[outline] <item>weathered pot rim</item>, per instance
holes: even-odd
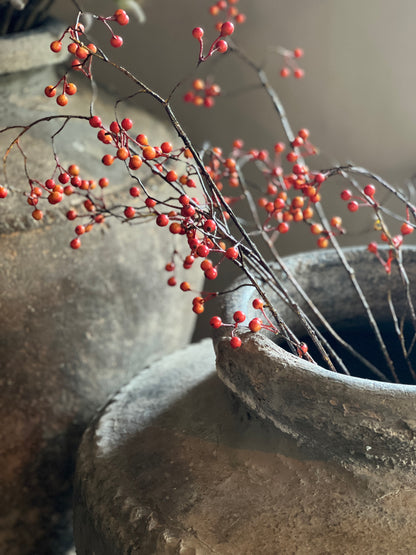
[[[375,394],[407,397],[416,395],[416,385],[404,384],[399,384],[392,382],[385,382],[378,380],[358,377],[328,370],[317,363],[312,363],[302,358],[296,356],[282,348],[260,331],[256,333],[248,332],[242,336],[244,341],[239,349],[243,351],[254,344],[258,350],[263,351],[265,356],[275,359],[277,367],[282,360],[292,366],[293,370],[315,376],[341,384],[349,388],[359,390],[366,388]],[[334,250],[311,250],[283,257],[286,263],[298,261],[312,261],[322,263],[339,261]],[[234,306],[230,312],[238,309],[249,304],[253,291],[253,287],[245,287],[238,290],[239,306]],[[225,332],[227,328],[221,328],[213,334],[213,340],[216,353],[220,343],[229,343],[230,333]],[[367,246],[353,246],[342,249],[346,256],[367,252]],[[231,289],[246,281],[245,275],[232,282]],[[403,246],[401,251],[416,253],[416,246]],[[225,298],[224,305],[230,304],[230,300]],[[382,246],[381,250],[389,250]]]
[[[239,348],[243,353],[246,349],[257,350],[264,357],[274,360],[276,367],[280,367],[283,362],[288,365],[292,374],[310,375],[311,379],[320,378],[326,382],[330,381],[352,391],[354,390],[361,391],[365,389],[376,395],[400,397],[406,398],[416,396],[416,385],[400,384],[375,380],[348,375],[326,369],[318,364],[312,363],[285,350],[261,333],[252,333],[248,332],[240,336],[243,340],[241,347]],[[229,344],[229,336],[220,339],[213,342],[217,353],[219,344]]]

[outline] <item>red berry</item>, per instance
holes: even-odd
[[[129,191],[130,195],[133,197],[139,197],[140,195],[140,189],[136,186],[132,186]]]
[[[171,143],[169,142],[165,142],[161,144],[161,149],[164,154],[167,154],[171,152],[173,148]]]
[[[85,48],[81,46],[78,46],[76,51],[76,55],[79,60],[84,60],[88,57],[89,53],[89,51]]]
[[[367,196],[372,197],[373,197],[376,191],[375,185],[369,184],[364,187],[364,192]]]
[[[220,317],[218,316],[213,316],[210,320],[210,324],[214,329],[218,329],[222,325],[222,321]]]
[[[92,116],[89,120],[90,127],[97,128],[102,126],[102,121],[100,117],[96,116]]]
[[[241,311],[236,311],[233,316],[234,321],[237,323],[241,323],[245,321],[246,317],[246,315]]]
[[[125,147],[120,147],[117,151],[117,158],[124,161],[125,160],[129,157],[129,152],[127,148]]]
[[[165,214],[159,214],[156,219],[156,224],[161,227],[164,227],[168,225],[169,223],[169,217]]]
[[[193,307],[192,309],[194,313],[199,314],[200,314],[204,312],[204,307],[202,303],[203,302],[195,302],[194,304],[193,302]]]
[[[209,254],[210,250],[208,246],[204,244],[202,244],[198,246],[196,250],[197,255],[201,257],[201,258],[205,258]]]
[[[220,34],[220,36],[227,36],[231,35],[234,31],[234,26],[232,22],[228,21],[226,21],[226,22],[222,24]]]
[[[75,232],[77,235],[81,235],[85,233],[85,226],[81,225],[79,225],[75,227]]]
[[[414,231],[414,227],[409,224],[408,222],[404,222],[401,226],[400,230],[402,235],[407,235],[413,232]]]
[[[352,192],[350,190],[346,189],[347,190],[343,190],[340,195],[342,200],[346,201],[350,200],[352,196]]]
[[[228,44],[225,40],[219,39],[215,44],[215,49],[219,51],[221,53],[225,53],[228,49]]]
[[[372,242],[368,244],[367,250],[372,253],[377,253],[378,249],[378,247],[376,242]]]
[[[148,197],[148,198],[145,199],[145,205],[149,208],[154,208],[156,206],[157,202],[153,199]]]
[[[259,318],[253,318],[249,323],[249,327],[252,332],[259,332],[262,327],[262,320]]]
[[[114,156],[113,156],[109,154],[105,154],[102,159],[102,163],[107,166],[108,166],[112,165],[115,159]]]
[[[203,227],[204,227],[204,231],[208,233],[214,233],[217,226],[214,220],[208,219],[210,220],[206,220]]]
[[[65,106],[68,102],[68,99],[66,95],[62,93],[62,94],[59,95],[56,100],[57,104],[61,106]]]
[[[237,259],[239,255],[239,252],[237,248],[233,247],[229,247],[226,251],[225,255],[227,259],[233,260]]]
[[[262,309],[263,307],[263,302],[259,299],[257,298],[253,300],[252,304],[253,308],[258,309]]]
[[[304,77],[304,70],[300,68],[296,68],[294,71],[294,76],[296,79],[300,79]]]
[[[327,237],[323,236],[320,236],[317,241],[317,245],[318,247],[323,249],[328,247],[329,245],[329,241]]]
[[[297,136],[292,142],[291,144],[292,148],[298,147],[304,144],[304,140],[299,136]]]
[[[137,134],[136,140],[139,144],[143,146],[147,146],[148,144],[148,140],[147,136],[143,134],[139,134],[138,136]]]
[[[130,158],[129,163],[129,168],[133,170],[135,170],[139,169],[142,165],[143,162],[141,158],[137,155],[134,155]]]
[[[136,212],[134,208],[130,206],[129,206],[125,208],[124,213],[125,217],[128,218],[132,218],[134,217]]]
[[[321,234],[323,232],[323,228],[321,224],[315,223],[311,225],[310,230],[312,234],[317,235]]]
[[[180,284],[180,289],[183,291],[190,291],[191,289],[190,284],[187,282],[185,281]]]
[[[356,201],[352,201],[348,203],[348,210],[352,212],[356,212],[359,208],[359,204]]]
[[[170,170],[166,175],[165,177],[166,179],[169,183],[174,182],[178,179],[178,175],[177,174],[174,170]]]
[[[300,48],[296,48],[293,52],[295,58],[300,58],[302,57],[304,53],[302,49]]]
[[[2,199],[6,198],[8,193],[7,189],[4,186],[0,186],[0,199]]]
[[[208,268],[204,273],[205,277],[210,280],[214,280],[218,276],[218,272],[216,268],[212,267],[210,268]]]
[[[323,183],[326,179],[326,178],[325,174],[319,173],[314,176],[314,178],[315,182],[319,184]]]
[[[282,78],[286,78],[290,76],[290,69],[287,67],[283,67],[280,71],[280,75]]]
[[[72,176],[78,176],[80,172],[80,170],[79,166],[75,164],[71,164],[68,168],[68,174]]]
[[[172,276],[167,280],[167,284],[170,286],[175,286],[177,283],[176,277]]]
[[[280,222],[277,228],[279,232],[283,234],[288,232],[289,230],[289,224],[286,222]]]
[[[114,134],[118,134],[120,131],[120,127],[117,121],[112,121],[110,125],[110,131],[114,133]]]
[[[54,97],[56,94],[56,88],[50,85],[49,84],[44,90],[45,95],[50,98]]]
[[[202,39],[202,38],[204,34],[204,30],[200,27],[195,27],[192,31],[192,33],[193,37],[199,40]]]
[[[212,268],[213,264],[211,260],[207,259],[206,259],[202,261],[200,265],[201,268],[204,272],[210,268]]]
[[[69,210],[66,215],[67,219],[71,221],[76,219],[77,215],[76,211],[74,210]]]
[[[241,339],[239,337],[233,336],[230,341],[230,344],[233,349],[236,349],[240,347],[242,343]]]
[[[53,191],[49,194],[48,199],[49,203],[55,205],[53,204],[57,204],[62,201],[63,197],[63,195],[61,192],[57,191]]]
[[[117,35],[113,35],[110,40],[110,43],[114,48],[118,48],[122,46],[123,45],[123,41],[122,37]]]
[[[38,221],[42,219],[43,217],[43,212],[41,210],[37,209],[35,209],[32,213],[32,217],[36,220]]]
[[[62,47],[62,42],[57,40],[55,40],[50,44],[50,48],[53,52],[57,53],[61,51]]]
[[[76,249],[80,248],[81,244],[81,240],[77,237],[78,238],[74,238],[70,243],[70,245],[72,249]]]
[[[181,210],[181,215],[187,218],[192,218],[195,214],[196,211],[194,207],[189,204],[190,205],[183,206],[183,208]]]
[[[127,131],[131,129],[133,126],[133,121],[129,118],[124,118],[121,123],[122,128]]]
[[[143,156],[146,160],[150,160],[154,159],[157,155],[157,154],[154,148],[150,146],[146,146],[143,150],[142,152]]]
[[[100,178],[98,183],[101,188],[105,188],[109,185],[109,181],[108,178],[102,177],[104,178]]]
[[[122,9],[118,9],[114,14],[114,16],[118,24],[123,26],[128,24],[129,22],[129,17],[127,13]]]

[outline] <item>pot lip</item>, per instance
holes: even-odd
[[[261,352],[261,355],[270,359],[274,359],[278,362],[284,362],[286,367],[293,367],[292,373],[303,374],[307,374],[310,378],[317,377],[326,382],[336,383],[351,390],[368,390],[375,394],[394,396],[407,397],[416,395],[416,385],[406,384],[400,384],[375,380],[348,375],[326,369],[319,365],[298,357],[280,347],[260,332],[256,334],[248,332],[243,335],[244,339],[242,346],[238,349],[244,352],[244,348],[252,350],[256,348]],[[224,346],[229,344],[229,337],[222,336],[216,339],[216,349],[221,342]]]
[[[68,59],[69,53],[65,47],[59,53],[51,53],[49,46],[51,42],[58,39],[62,34],[66,27],[64,23],[54,18],[48,17],[40,26],[30,30],[13,33],[0,37],[0,47],[1,51],[0,64],[0,75],[10,74],[46,66],[56,65]]]
[[[285,360],[287,365],[291,363],[303,373],[307,372],[311,376],[317,376],[327,381],[335,382],[352,389],[362,390],[366,388],[374,393],[402,396],[416,395],[416,385],[406,384],[399,384],[392,382],[385,382],[373,379],[358,377],[335,372],[296,356],[280,347],[260,331],[256,333],[247,332],[241,336],[246,338],[239,349],[244,350],[246,342],[252,343],[262,350],[264,356],[281,360]],[[290,255],[283,257],[285,262],[301,260],[319,262],[338,260],[338,255],[334,250],[326,251],[315,249]],[[253,287],[247,287],[239,290],[239,296],[242,306],[247,305],[253,292]],[[220,343],[229,343],[229,336],[224,334],[224,330],[220,329],[214,334],[213,339],[216,350]],[[361,254],[367,251],[367,246],[358,245],[342,248],[343,252],[348,255],[357,253]],[[402,247],[402,250],[416,253],[416,246],[407,245]],[[234,280],[234,285],[246,281],[245,275]],[[382,246],[385,250],[389,248]]]

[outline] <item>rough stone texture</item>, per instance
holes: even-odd
[[[232,397],[216,375],[212,348],[207,340],[167,357],[136,377],[116,395],[97,417],[85,434],[79,452],[75,485],[74,530],[78,555],[111,555],[162,554],[203,555],[213,553],[224,555],[327,554],[352,555],[363,554],[413,554],[416,538],[415,516],[416,504],[415,475],[410,472],[350,472],[332,462],[316,458],[270,424],[250,415],[239,401]]]
[[[115,391],[149,362],[186,344],[192,334],[194,319],[182,293],[167,287],[164,266],[171,258],[172,246],[166,234],[151,221],[138,226],[122,225],[114,220],[84,236],[81,250],[73,251],[68,244],[74,236],[74,224],[67,221],[64,215],[68,207],[50,209],[44,202],[45,217],[42,222],[34,222],[24,196],[12,192],[26,182],[21,154],[15,148],[9,159],[7,171],[11,192],[0,204],[0,279],[1,283],[0,304],[0,499],[0,552],[14,555],[58,553],[71,544],[69,507],[75,452],[83,430],[96,409]],[[2,126],[29,122],[54,112],[56,104],[42,94],[44,86],[58,80],[56,67],[43,68],[0,76],[0,120]],[[109,198],[123,200],[121,189],[128,190],[131,180],[119,164],[105,171],[100,161],[103,152],[94,130],[84,120],[68,124],[65,130],[65,140],[58,138],[56,144],[62,165],[77,162],[86,178],[110,177]],[[43,180],[51,175],[53,164],[49,137],[61,123],[51,122],[23,137],[21,145],[28,157],[28,166],[31,177]],[[141,131],[157,144],[169,137],[165,126],[142,111],[129,107],[129,114]],[[71,98],[66,112],[88,115],[90,93],[88,85]],[[95,104],[97,113],[108,123],[114,118],[114,101],[101,92]],[[0,134],[0,152],[4,152],[17,131]],[[201,283],[200,272],[186,275],[197,289]],[[57,35],[56,31],[39,41],[45,46]],[[45,48],[48,59],[54,56]]]
[[[265,336],[245,335],[242,347],[236,351],[230,347],[228,338],[220,331],[216,336],[218,374],[225,384],[256,413],[274,423],[277,427],[310,446],[347,463],[373,464],[390,467],[416,465],[416,387],[356,378],[331,372],[288,353]],[[345,272],[334,253],[306,253],[286,259],[287,265],[309,295],[326,316],[331,324],[338,324],[337,330],[359,325],[364,318],[362,306],[357,302]],[[383,268],[375,266],[365,249],[349,249],[346,253],[364,290],[377,321],[382,323],[389,315],[385,302],[387,287],[391,284],[398,315],[405,304],[400,278],[393,272],[391,280],[387,280]],[[223,321],[231,321],[235,309],[244,310],[250,319],[254,314],[250,304],[257,295],[253,288],[245,287],[229,298],[223,308]],[[302,335],[301,327],[295,316],[282,302],[275,299],[281,318],[298,334]],[[406,248],[403,257],[409,276],[416,275],[416,251]],[[370,349],[374,348],[369,338]],[[354,367],[349,369],[354,375]]]

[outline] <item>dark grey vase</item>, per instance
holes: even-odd
[[[194,319],[182,292],[167,287],[164,266],[171,259],[172,247],[165,231],[158,228],[153,221],[136,226],[122,225],[115,221],[91,231],[77,252],[68,247],[74,235],[73,226],[64,216],[65,210],[47,210],[43,222],[36,222],[30,217],[31,209],[21,195],[12,192],[0,204],[0,384],[0,499],[0,552],[12,555],[59,553],[71,544],[70,508],[72,475],[76,450],[84,428],[96,409],[116,390],[150,362],[187,344],[193,331]],[[49,52],[49,45],[63,30],[53,24],[49,28],[0,39],[2,53],[0,119],[2,127],[33,121],[54,111],[54,100],[43,96],[44,86],[57,82],[56,58]],[[98,179],[104,172],[117,187],[111,193],[122,203],[121,190],[128,190],[131,180],[119,165],[106,171],[100,161],[103,153],[95,131],[85,122],[70,123],[65,130],[65,140],[58,141],[61,163],[77,162],[85,174]],[[34,130],[22,139],[22,146],[27,156],[31,175],[42,180],[54,169],[49,137],[58,126],[52,122]],[[129,108],[129,115],[155,145],[170,138],[169,131],[159,121],[140,110]],[[25,180],[21,155],[15,148],[8,161],[9,184],[19,189]],[[90,91],[88,86],[71,98],[66,111],[88,115]],[[114,118],[114,100],[100,93],[95,110],[108,123]],[[17,130],[0,135],[0,150],[3,154]],[[201,283],[200,272],[187,275],[197,290]]]
[[[261,333],[245,333],[241,348],[233,350],[224,334],[218,333],[214,341],[217,354],[217,367],[219,376],[235,395],[245,402],[250,409],[322,456],[334,458],[347,465],[368,465],[373,468],[413,467],[416,462],[416,387],[359,377],[361,370],[354,362],[349,363],[350,376],[333,372],[295,356]],[[284,262],[304,289],[320,308],[330,322],[339,332],[346,331],[350,337],[358,334],[365,348],[364,353],[371,357],[375,341],[365,324],[363,309],[356,297],[346,272],[335,252],[318,251],[287,257]],[[389,279],[382,267],[366,249],[358,247],[343,251],[352,266],[383,333],[389,329],[390,314],[386,304],[387,292],[390,287],[398,315],[403,314],[405,303],[401,280],[394,269]],[[232,315],[237,310],[247,311],[248,317],[258,316],[251,307],[252,300],[257,296],[252,287],[244,287],[228,298],[223,308],[223,321],[232,321]],[[285,321],[299,334],[303,333],[296,316],[281,302],[275,298],[276,305]],[[403,252],[404,265],[412,282],[416,275],[416,249],[406,248]],[[385,338],[387,344],[391,335],[386,333]]]

